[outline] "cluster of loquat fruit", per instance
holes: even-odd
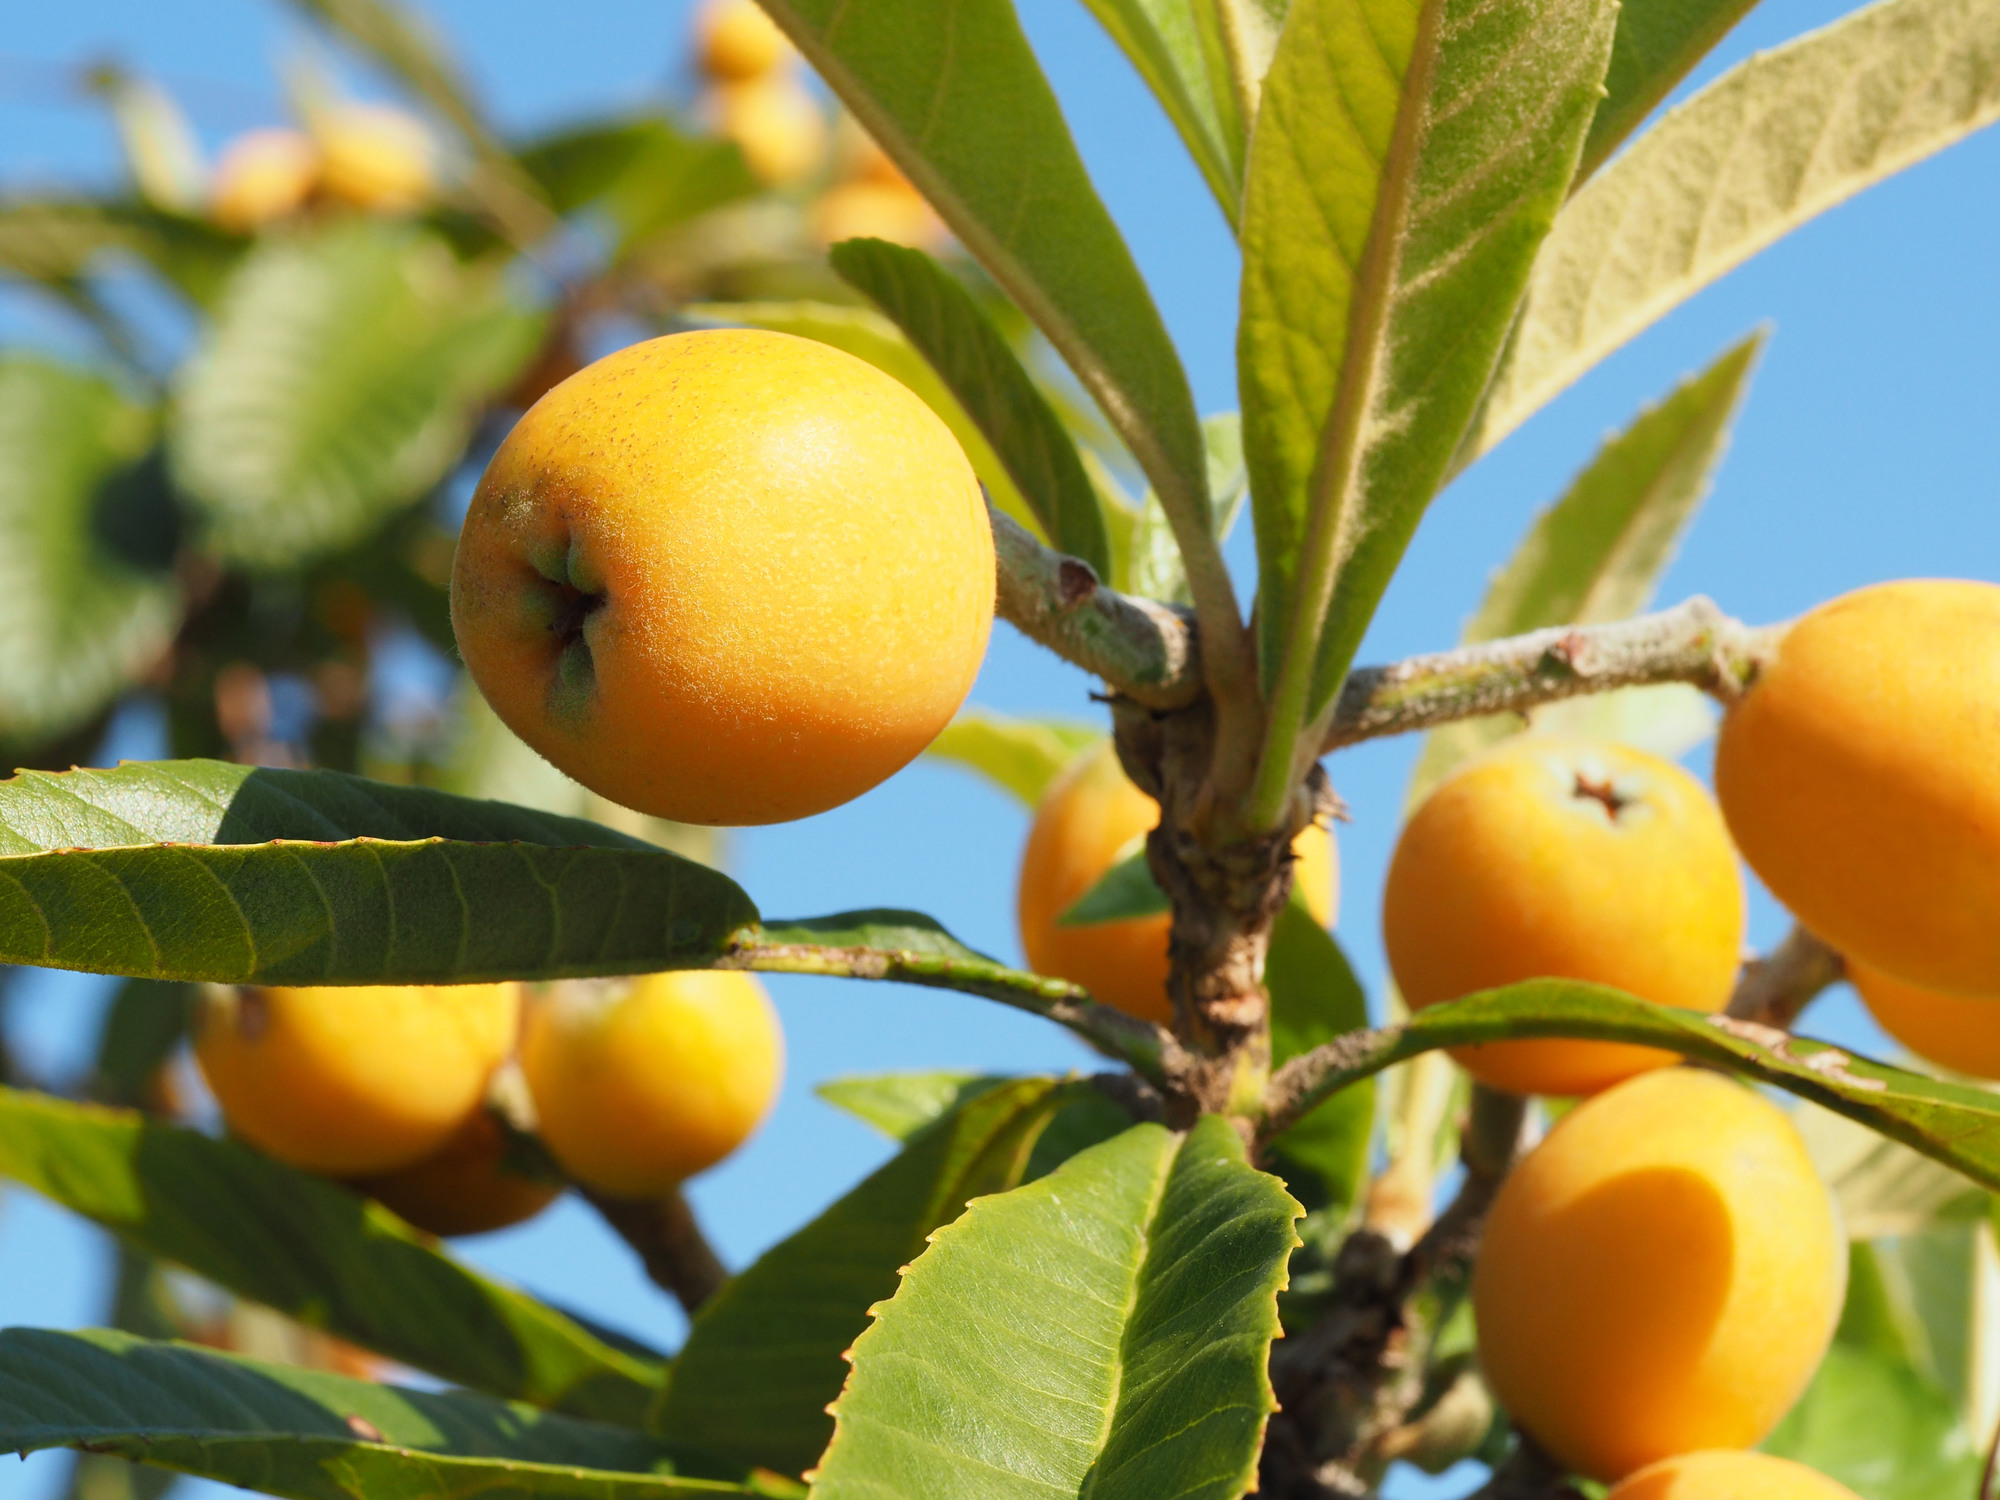
[[[993,612],[993,550],[985,509],[967,461],[937,416],[890,378],[835,349],[777,333],[723,330],[669,336],[627,348],[559,383],[516,425],[484,475],[465,522],[452,588],[453,621],[468,668],[502,719],[557,766],[615,801],[680,821],[751,825],[801,817],[850,800],[909,762],[961,706],[979,666]],[[2000,586],[1922,580],[1877,586],[1830,602],[1791,625],[1724,720],[1716,765],[1720,804],[1679,767],[1618,743],[1525,734],[1461,765],[1408,821],[1389,871],[1383,926],[1398,988],[1416,1009],[1530,978],[1603,982],[1664,1005],[1713,1012],[1725,1006],[1740,966],[1746,903],[1737,850],[1802,921],[1842,951],[1884,1023],[1941,1063],[1976,1069],[2000,1041]],[[1747,1088],[1647,1048],[1551,1038],[1464,1048],[1458,1058],[1482,1082],[1514,1093],[1584,1097],[1504,1181],[1487,1225],[1472,1292],[1485,1373],[1511,1416],[1574,1472],[1614,1485],[1616,1500],[1831,1500],[1847,1491],[1797,1464],[1750,1452],[1798,1398],[1830,1343],[1843,1301],[1848,1256],[1836,1208],[1786,1114]],[[1107,745],[1082,756],[1046,793],[1022,859],[1018,917],[1030,962],[1133,1014],[1166,1022],[1166,916],[1067,928],[1059,920],[1158,820]],[[606,1170],[577,1146],[569,1111],[594,1114],[608,1154],[639,1138],[639,1106],[596,1081],[578,1043],[561,1069],[537,1057],[534,1020],[523,1058],[551,1149],[580,1177]],[[1300,896],[1322,923],[1334,919],[1338,868],[1332,834],[1315,825],[1294,844]],[[1946,1022],[1921,1030],[1913,996]]]
[[[753,174],[770,188],[788,188],[822,182],[808,213],[813,237],[823,247],[849,238],[872,237],[935,251],[945,243],[949,234],[929,204],[856,121],[842,112],[830,131],[825,111],[805,83],[798,53],[755,0],[712,0],[696,14],[695,58],[705,84],[698,111],[721,136],[735,143]]]
[[[209,186],[209,213],[220,228],[249,235],[319,205],[385,216],[413,213],[428,205],[438,190],[437,145],[429,130],[416,117],[392,106],[345,101],[309,110],[305,129],[274,127],[246,131],[229,143],[216,164]]]
[[[1714,1013],[1729,1001],[1740,965],[1746,917],[1737,848],[1793,912],[1847,955],[1851,978],[1884,1028],[1919,1054],[1958,1071],[2000,1078],[2000,610],[2000,586],[1912,580],[1865,589],[1816,609],[1793,625],[1724,723],[1715,767],[1721,806],[1682,768],[1617,742],[1525,734],[1472,758],[1437,786],[1408,821],[1392,858],[1382,911],[1386,946],[1400,993],[1416,1009],[1533,978],[1606,983],[1660,1004]],[[1844,1497],[1847,1490],[1795,1464],[1750,1452],[1801,1395],[1831,1340],[1843,1304],[1848,1256],[1836,1210],[1787,1116],[1748,1090],[1652,1048],[1552,1038],[1466,1047],[1453,1054],[1480,1082],[1512,1093],[1585,1098],[1505,1181],[1486,1227],[1473,1288],[1482,1365],[1508,1413],[1574,1472],[1617,1485],[1616,1500]],[[1084,984],[1099,1000],[1168,1023],[1166,916],[1065,928],[1058,916],[1136,848],[1159,809],[1124,776],[1110,747],[1080,757],[1042,800],[1022,860],[1018,904],[1022,942],[1033,967]],[[1296,845],[1295,877],[1309,909],[1330,922],[1337,875],[1331,835],[1310,827]]]
[[[763,988],[747,974],[700,971],[555,985],[535,993],[515,984],[330,988],[211,988],[204,993],[195,1031],[195,1057],[232,1133],[282,1162],[346,1182],[419,1228],[442,1237],[481,1233],[523,1222],[550,1205],[564,1185],[522,1152],[513,1131],[529,1124],[565,1177],[609,1198],[640,1200],[660,1196],[729,1155],[753,1132],[773,1103],[782,1069],[782,1034]],[[496,1079],[516,1067],[533,1109],[496,1108]]]

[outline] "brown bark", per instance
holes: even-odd
[[[1172,906],[1168,980],[1177,1033],[1191,1054],[1170,1109],[1170,1119],[1208,1111],[1246,1117],[1258,1111],[1270,1068],[1268,1009],[1262,978],[1271,929],[1291,893],[1292,843],[1303,824],[1262,835],[1221,840],[1212,783],[1216,745],[1215,714],[1206,698],[1184,709],[1156,713],[1122,700],[1116,706],[1118,753],[1128,776],[1161,805],[1160,823],[1147,837],[1148,866]],[[1324,774],[1314,770],[1315,789],[1324,787]]]

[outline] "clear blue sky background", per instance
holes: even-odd
[[[2000,579],[2000,275],[2000,135],[1989,132],[1819,220],[1652,330],[1514,438],[1436,503],[1369,637],[1369,660],[1447,645],[1495,564],[1605,433],[1759,322],[1776,330],[1716,489],[1662,592],[1668,600],[1703,591],[1746,620],[1776,620],[1864,582],[1925,574]],[[692,1189],[725,1258],[737,1266],[802,1222],[886,1156],[885,1143],[812,1096],[815,1081],[848,1073],[943,1066],[1016,1070],[1088,1065],[1058,1030],[974,1000],[822,979],[773,980],[792,1059],[783,1099],[761,1136]],[[209,143],[282,114],[273,66],[306,46],[306,34],[273,0],[207,0],[201,6],[77,0],[12,8],[0,44],[0,182],[9,188],[114,178],[119,155],[104,118],[58,85],[61,68],[108,54],[159,76],[185,103]],[[983,949],[1019,956],[1010,910],[1024,815],[1005,797],[950,769],[921,763],[858,802],[813,821],[738,836],[731,868],[767,912],[789,916],[877,903],[925,908]],[[1230,409],[1237,258],[1222,221],[1157,108],[1075,0],[1023,0],[1023,12],[1101,191],[1127,234],[1182,349],[1204,411]],[[499,0],[431,0],[427,5],[506,127],[528,131],[683,88],[688,5],[607,0],[558,7]],[[471,1259],[662,1343],[679,1338],[681,1317],[585,1211],[567,1204],[528,1227],[467,1244]],[[0,1324],[79,1325],[101,1316],[107,1259],[97,1235],[18,1191],[0,1198]],[[1356,818],[1341,834],[1346,887],[1339,933],[1366,977],[1379,979],[1378,897],[1413,745],[1387,742],[1341,755],[1331,769]],[[974,700],[1008,712],[1094,718],[1086,679],[1000,626]],[[57,1067],[86,1056],[104,992],[91,982],[36,974],[15,1011],[12,1039],[33,1058]],[[1766,0],[1702,74],[1837,17],[1839,0]],[[1881,1054],[1887,1046],[1844,991],[1815,1009],[1807,1028]],[[48,1496],[62,1477],[59,1457],[0,1465],[0,1500]],[[18,301],[0,301],[0,340],[46,339],[55,325]],[[1760,894],[1752,937],[1766,943],[1783,931],[1783,916]],[[1465,1477],[1398,1487],[1403,1496],[1464,1494]]]

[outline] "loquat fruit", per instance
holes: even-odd
[[[210,184],[210,214],[219,227],[247,235],[297,212],[308,201],[319,182],[321,167],[320,151],[310,137],[293,129],[250,130],[232,140],[219,159]]]
[[[1713,1450],[1676,1456],[1651,1465],[1619,1482],[1605,1500],[1860,1500],[1849,1488],[1797,1462],[1757,1452]]]
[[[760,1124],[776,1098],[782,1071],[783,1038],[775,1013],[760,983],[745,973],[703,970],[661,973],[626,982],[588,982],[559,986],[529,1005],[520,1060],[535,1105],[542,1139],[557,1161],[580,1182],[615,1198],[657,1197],[732,1153]]]
[[[1482,1365],[1495,1395],[1517,1423],[1575,1472],[1608,1482],[1675,1455],[1713,1448],[1742,1449],[1759,1443],[1803,1392],[1830,1342],[1844,1299],[1848,1249],[1833,1204],[1788,1116],[1747,1088],[1710,1072],[1674,1067],[1639,1075],[1580,1103],[1503,1181],[1486,1223],[1472,1288]]]
[[[795,54],[791,43],[754,0],[711,0],[700,9],[696,20],[698,65],[703,73],[713,80],[742,81],[759,78],[774,71]]]
[[[412,212],[428,203],[437,191],[436,145],[429,131],[421,122],[404,111],[385,105],[350,103],[329,109],[311,123],[322,157],[321,187],[328,197],[367,212],[389,215]]]
[[[513,1169],[506,1160],[507,1138],[500,1123],[487,1108],[475,1109],[445,1144],[425,1158],[392,1172],[353,1180],[349,1185],[378,1201],[412,1225],[440,1237],[482,1234],[521,1223],[545,1210],[561,1193],[563,1184],[534,1177]]]
[[[472,676],[502,721],[561,771],[616,803],[679,822],[742,825],[796,819],[849,801],[902,767],[943,729],[971,689],[991,628],[996,574],[990,524],[974,472],[949,430],[921,400],[876,368],[826,345],[780,333],[722,329],[663,337],[619,351],[557,385],[516,424],[481,479],[464,525],[450,590],[456,639]]]
[[[1962,995],[1910,984],[1850,959],[1847,966],[1848,976],[1872,1015],[1885,1031],[1914,1053],[1945,1069],[1979,1078],[2000,1079],[2000,998]]]
[[[1716,755],[1716,785],[1731,831],[1752,868],[1805,925],[1849,957],[1916,985],[1968,994],[2000,995],[2000,710],[2000,584],[1910,579],[1864,588],[1821,605],[1791,625],[1746,692],[1725,714]]]
[[[195,1034],[195,1056],[232,1132],[273,1157],[309,1171],[345,1176],[395,1171],[438,1151],[479,1107],[489,1078],[514,1046],[521,1002],[512,983],[456,986],[372,986],[292,988],[212,987],[204,992]]]
[[[773,188],[793,185],[815,174],[825,159],[828,136],[827,122],[819,104],[799,80],[783,73],[718,85],[710,93],[708,108],[719,134],[736,144],[752,174]]]
[[[1724,824],[1711,798],[1691,775],[1669,762],[1615,742],[1527,735],[1507,740],[1456,768],[1410,818],[1393,855],[1384,898],[1384,934],[1394,980],[1416,1010],[1479,991],[1536,978],[1567,978],[1611,985],[1660,1004],[1713,1012],[1727,1003],[1739,965],[1747,915],[1742,879]],[[1538,1038],[1455,1049],[1453,1055],[1481,1081],[1516,1093],[1590,1094],[1634,1073],[1674,1062],[1671,1052],[1606,1042]]]

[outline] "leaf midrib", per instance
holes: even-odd
[[[1187,1141],[1185,1134],[1169,1137],[1169,1149],[1161,1154],[1140,1223],[1138,1253],[1125,1297],[1120,1302],[1119,1343],[1111,1364],[1111,1381],[1103,1420],[1096,1440],[1095,1457],[1081,1485],[1079,1500],[1086,1500],[1096,1491],[1099,1466],[1121,1415],[1125,1383],[1129,1367],[1128,1346],[1134,1332],[1138,1304],[1153,1246],[1154,1232],[1169,1181]]]
[[[1396,297],[1396,279],[1410,220],[1416,174],[1428,120],[1427,101],[1440,58],[1444,0],[1423,0],[1408,66],[1401,81],[1395,122],[1377,181],[1377,199],[1354,278],[1339,374],[1314,473],[1301,555],[1306,563],[1293,588],[1291,625],[1272,698],[1271,731],[1263,755],[1252,818],[1275,822],[1276,803],[1289,787],[1298,757],[1317,750],[1318,737],[1304,732],[1321,639],[1342,564],[1355,548],[1355,482],[1363,451],[1362,429],[1378,398],[1385,332]]]

